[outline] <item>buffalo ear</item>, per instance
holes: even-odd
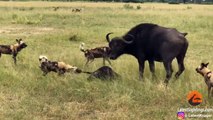
[[[129,41],[124,39],[124,41],[123,39],[124,43],[128,44],[132,44],[133,42],[133,40]]]
[[[133,42],[135,38],[133,35],[129,34],[125,35],[123,38],[125,43],[129,44],[133,43]]]
[[[134,40],[136,38],[131,34],[128,34],[126,35],[132,39],[130,40]]]
[[[123,41],[127,44],[129,44],[133,43],[133,42],[135,38],[133,35],[129,34],[127,34],[127,35],[123,37]]]

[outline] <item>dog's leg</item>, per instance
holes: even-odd
[[[92,63],[93,62],[95,58],[93,54],[91,54],[88,56],[89,62],[90,63]]]
[[[94,58],[88,58],[86,64],[84,65],[87,65],[93,62],[94,60]]]
[[[211,86],[208,86],[208,98],[210,98]]]
[[[84,66],[87,66],[90,60],[88,57],[87,60]]]
[[[0,56],[1,58],[1,54],[0,52]]]
[[[64,69],[59,69],[58,71],[58,75],[61,75],[65,73],[67,71]]]
[[[105,60],[106,62],[106,59],[111,66],[111,63],[109,59],[107,58],[109,57],[104,57],[103,60],[103,64],[105,67]]]
[[[49,72],[46,66],[40,66],[40,67],[43,72],[43,76],[46,76]]]
[[[111,63],[108,57],[106,59],[111,66]]]
[[[90,59],[90,63],[92,63],[94,61],[94,57],[93,59]]]
[[[16,59],[17,54],[15,52],[13,55],[13,56],[14,61],[15,65],[17,60]]]
[[[48,72],[43,72],[43,76],[46,76]]]

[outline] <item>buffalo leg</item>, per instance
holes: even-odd
[[[156,78],[155,71],[155,66],[154,61],[149,61],[149,66],[150,70],[152,73],[152,77],[155,78]]]
[[[139,61],[139,80],[142,80],[143,79],[144,67],[144,61]]]
[[[177,73],[176,72],[175,76],[177,79],[182,73],[185,69],[184,64],[184,58],[188,47],[188,43],[186,43],[183,48],[181,53],[178,53],[180,54],[176,57],[177,59],[179,69]]]
[[[172,75],[172,68],[171,61],[167,62],[164,62],[164,66],[166,71],[166,78],[164,82],[164,83],[168,84],[169,81]]]
[[[184,56],[177,56],[178,67],[179,69],[177,73],[176,72],[175,76],[177,79],[182,73],[185,69],[184,62]]]

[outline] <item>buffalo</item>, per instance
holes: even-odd
[[[150,71],[152,72],[153,76],[155,76],[155,66],[154,61],[163,62],[166,72],[166,76],[165,81],[166,85],[167,85],[173,73],[172,64],[173,59],[175,58],[177,59],[178,67],[179,69],[175,75],[176,79],[177,78],[181,75],[185,68],[184,65],[184,61],[185,55],[187,51],[188,46],[188,42],[186,38],[184,37],[188,34],[186,33],[182,33],[178,31],[174,28],[168,28],[160,26],[156,24],[148,23],[144,23],[137,25],[131,29],[124,35],[121,37],[115,37],[111,39],[110,39],[109,35],[113,33],[109,33],[105,36],[109,44],[111,51],[109,55],[110,59],[114,60],[116,59],[123,54],[128,54],[132,55],[138,60],[139,66],[139,79],[142,80],[144,71],[144,62],[148,60],[149,64]]]

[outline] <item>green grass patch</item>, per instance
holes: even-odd
[[[127,120],[131,119],[135,120],[173,120],[177,119],[176,115],[179,108],[184,108],[193,107],[188,104],[186,97],[189,91],[194,90],[198,90],[203,96],[203,103],[197,107],[203,108],[213,106],[212,100],[207,98],[207,87],[204,82],[203,77],[195,72],[195,68],[202,62],[210,62],[209,67],[213,69],[213,57],[211,53],[213,50],[212,44],[213,32],[213,22],[212,5],[190,5],[146,4],[130,3],[126,4],[120,3],[93,3],[75,2],[71,3],[57,2],[1,2],[0,5],[0,35],[0,44],[14,44],[16,38],[21,38],[26,41],[28,47],[19,53],[17,59],[17,65],[14,65],[12,57],[8,55],[2,55],[0,59],[0,119],[45,119],[67,119],[84,120],[97,119],[106,120],[117,119]],[[182,32],[188,32],[187,38],[189,42],[189,46],[185,60],[186,69],[179,79],[172,78],[167,90],[163,83],[165,76],[165,71],[162,64],[156,62],[156,72],[157,78],[153,80],[147,62],[144,77],[144,81],[138,81],[138,64],[136,59],[130,56],[125,55],[112,62],[112,68],[123,77],[122,79],[111,82],[104,82],[99,80],[87,81],[88,75],[67,73],[61,77],[54,73],[43,76],[39,66],[38,55],[46,55],[49,59],[61,61],[83,68],[86,61],[83,53],[79,49],[80,42],[86,42],[86,48],[90,48],[108,45],[104,35],[110,32],[114,32],[113,36],[120,36],[126,33],[129,29],[138,24],[147,22],[158,24],[167,27],[175,28]],[[89,71],[93,71],[102,66],[102,59],[98,59],[83,69]],[[72,8],[81,8],[82,12],[72,12]],[[173,64],[174,71],[177,71],[178,67],[174,59]]]

